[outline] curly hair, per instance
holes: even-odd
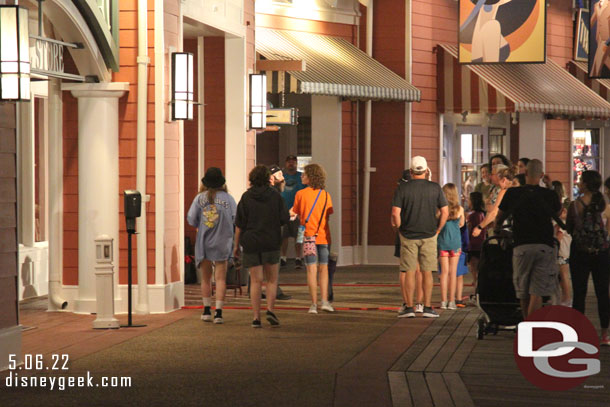
[[[304,172],[307,177],[309,181],[308,186],[314,189],[324,189],[325,187],[326,173],[322,166],[318,164],[310,164],[304,167]]]
[[[265,165],[259,164],[252,169],[249,174],[249,181],[252,187],[261,187],[270,184],[270,178],[271,174],[269,170]]]

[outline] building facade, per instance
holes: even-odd
[[[95,238],[102,234],[112,237],[115,274],[115,310],[124,313],[127,308],[127,237],[122,200],[124,190],[138,189],[144,198],[133,251],[134,306],[137,313],[169,312],[184,305],[184,266],[185,236],[194,242],[195,230],[185,223],[185,216],[207,167],[218,166],[224,171],[230,193],[238,200],[247,187],[247,173],[257,163],[282,165],[287,154],[298,154],[301,165],[312,161],[324,165],[336,210],[331,219],[332,250],[339,255],[339,264],[393,264],[393,234],[388,217],[396,182],[414,155],[426,156],[435,181],[461,184],[494,153],[503,153],[514,161],[523,156],[542,159],[548,174],[572,190],[580,170],[591,167],[607,175],[610,145],[604,141],[610,110],[607,80],[587,80],[582,62],[573,61],[578,12],[570,0],[548,2],[546,26],[547,62],[539,65],[480,67],[458,65],[456,58],[458,2],[451,0],[362,1],[350,0],[222,0],[203,2],[194,0],[96,1],[46,0],[38,18],[38,1],[19,2],[30,10],[30,34],[44,39],[31,39],[32,81],[30,102],[0,104],[0,150],[2,170],[0,177],[0,279],[4,280],[0,302],[0,348],[19,354],[18,302],[24,298],[49,295],[49,310],[95,313]],[[264,72],[268,79],[267,100],[275,107],[298,107],[300,123],[256,131],[248,128],[248,75]],[[194,120],[172,121],[172,52],[193,53]],[[302,62],[300,71],[281,67],[285,62]]]

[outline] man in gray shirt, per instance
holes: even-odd
[[[412,180],[399,186],[394,195],[391,220],[392,227],[399,232],[401,242],[400,257],[400,270],[405,270],[406,275],[407,306],[401,316],[410,318],[415,316],[413,301],[415,286],[415,273],[419,263],[423,275],[424,297],[424,317],[433,318],[439,316],[431,305],[431,299],[433,284],[432,272],[437,270],[437,237],[444,226],[448,217],[448,208],[446,199],[439,185],[426,179],[429,170],[425,158],[420,156],[412,157],[411,170]],[[437,218],[437,210],[440,210],[440,218]]]

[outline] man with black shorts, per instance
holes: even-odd
[[[539,183],[543,176],[542,161],[535,159],[531,159],[526,166],[526,186],[508,189],[500,205],[495,224],[498,231],[511,213],[513,217],[513,237],[515,246],[513,250],[513,279],[516,295],[520,300],[524,318],[542,306],[542,297],[552,295],[557,291],[558,277],[557,252],[554,242],[554,230],[552,222],[554,213],[558,215],[562,208],[557,195],[554,191],[540,187]]]
[[[293,155],[287,155],[285,162],[285,167],[283,171],[283,177],[285,181],[284,188],[281,194],[288,209],[292,208],[296,194],[300,190],[306,187],[301,180],[302,173],[297,170],[297,157]],[[302,245],[296,242],[297,232],[301,220],[297,217],[282,227],[282,242],[281,249],[280,266],[285,266],[287,262],[286,257],[289,240],[291,238],[295,239],[295,268],[299,270],[302,266]]]

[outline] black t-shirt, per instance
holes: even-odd
[[[447,206],[447,201],[440,187],[437,183],[432,182],[422,179],[413,179],[406,183],[401,183],[395,192],[392,204],[395,207],[401,208],[401,225],[399,230],[403,236],[409,239],[425,239],[435,236],[438,226],[438,220],[436,216],[437,209]]]
[[[554,191],[539,186],[525,185],[526,186],[512,188],[508,189],[500,203],[499,208],[502,212],[513,214],[513,234],[515,246],[527,244],[545,244],[552,247],[554,244],[554,232],[551,213],[558,213],[561,208],[561,204],[557,195]]]

